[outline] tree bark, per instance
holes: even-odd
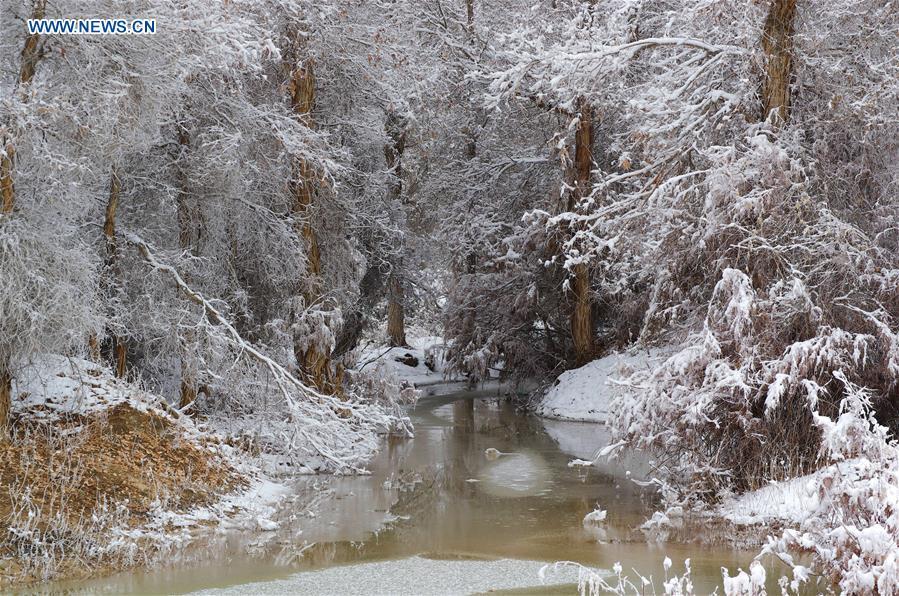
[[[792,70],[792,60],[794,25],[796,10],[796,0],[772,0],[764,26],[762,38],[762,47],[766,58],[765,73],[761,91],[762,107],[762,119],[765,120],[772,116],[778,124],[788,121],[790,108],[790,85]]]
[[[114,165],[111,172],[108,200],[106,207],[103,230],[106,252],[105,262],[107,279],[106,284],[110,294],[118,284],[119,276],[118,249],[116,234],[116,216],[120,201],[122,185],[117,169]],[[123,338],[112,332],[111,336],[115,375],[119,378],[123,378],[126,372],[127,358],[127,343]]]
[[[15,190],[13,174],[14,167],[15,147],[12,138],[5,138],[2,143],[4,151],[0,158],[0,214],[9,214],[15,209]],[[21,59],[19,85],[28,85],[35,75],[37,64],[41,57],[39,44],[40,40],[39,34],[34,33],[27,36],[20,55]],[[45,17],[46,0],[36,0],[33,6],[31,19],[41,19]]]
[[[305,306],[311,306],[320,300],[321,257],[317,236],[312,219],[315,200],[315,170],[305,159],[295,158],[293,165],[291,188],[294,199],[293,212],[299,227],[298,233],[303,239],[306,247],[308,283],[303,293]],[[312,113],[315,103],[315,74],[313,58],[302,55],[304,47],[301,34],[296,31],[286,57],[289,74],[288,88],[293,112],[301,123],[310,128],[315,128]],[[333,376],[329,355],[321,352],[316,346],[307,347],[298,340],[294,347],[295,358],[306,379],[322,391],[335,392],[341,382]]]
[[[294,162],[294,168],[292,184],[294,199],[294,212],[300,216],[301,225],[300,232],[307,245],[308,272],[317,278],[321,272],[320,253],[316,234],[311,219],[311,210],[314,204],[314,170],[305,159],[297,158]],[[310,57],[302,60],[297,57],[298,62],[291,72],[289,86],[292,108],[300,121],[310,128],[314,126],[312,115],[315,99],[315,83],[314,62]]]
[[[391,274],[389,284],[388,316],[387,329],[389,340],[389,345],[395,347],[403,347],[408,345],[405,334],[404,323],[403,292],[403,288],[399,275],[395,274]]]
[[[368,266],[359,285],[360,296],[351,310],[344,316],[344,323],[337,338],[331,357],[334,361],[357,347],[362,334],[366,328],[368,318],[383,295],[384,283],[383,275],[378,263],[373,263]]]
[[[390,177],[388,181],[387,196],[387,203],[394,208],[399,209],[402,201],[402,157],[405,149],[407,120],[394,110],[389,109],[385,122],[385,131],[390,141],[384,147],[385,159]],[[404,298],[402,274],[403,253],[405,249],[405,243],[401,243],[399,250],[399,256],[395,259],[388,283],[388,314],[387,329],[390,346],[407,346],[404,323]]]
[[[117,272],[118,262],[118,252],[116,234],[116,216],[121,194],[121,180],[118,173],[118,169],[114,166],[111,171],[110,182],[110,188],[105,213],[103,230],[106,250],[106,267],[112,273]]]
[[[11,408],[12,378],[9,362],[0,362],[0,441],[8,435],[9,423],[9,416]]]
[[[40,37],[38,33],[32,33],[27,37],[21,53],[20,82],[26,84],[32,80],[35,74],[37,64],[41,56],[39,45]],[[31,19],[43,19],[45,16],[46,4],[46,0],[34,0]]]
[[[575,189],[569,194],[568,211],[576,209],[579,200],[589,195],[591,191],[591,186],[593,159],[593,119],[592,106],[583,98],[578,98],[579,121],[575,136],[575,156],[572,175],[572,185]]]
[[[179,149],[177,173],[178,185],[176,196],[177,219],[179,231],[179,245],[182,250],[191,250],[195,256],[199,253],[198,244],[200,234],[198,228],[196,235],[194,231],[197,226],[195,210],[191,209],[190,200],[190,192],[186,168],[182,161],[186,156],[190,146],[190,136],[188,130],[179,122],[178,129],[178,145]]]
[[[589,271],[585,263],[573,266],[571,273],[572,278],[570,286],[572,293],[573,308],[570,321],[571,334],[573,342],[576,362],[579,366],[589,362],[594,354],[592,307]],[[568,211],[576,210],[579,200],[590,194],[593,163],[593,121],[592,106],[583,98],[579,98],[578,105],[580,114],[578,126],[575,135],[575,155],[572,185],[574,190],[569,194]]]
[[[4,153],[0,157],[0,214],[10,214],[14,210],[15,204],[15,190],[13,178],[13,163],[15,152],[14,146],[11,140],[7,140],[4,147]]]
[[[179,409],[183,410],[188,407],[196,401],[198,394],[197,386],[196,369],[193,359],[190,355],[185,355],[184,352],[193,346],[186,337],[184,341],[185,346],[182,347],[181,368],[181,375]]]
[[[178,187],[176,197],[177,218],[179,237],[179,246],[182,251],[198,255],[200,234],[198,224],[195,220],[196,214],[190,207],[190,193],[189,178],[184,160],[190,147],[190,133],[180,122],[177,127],[179,152],[177,169]],[[181,371],[179,409],[183,411],[196,401],[198,393],[198,375],[196,359],[194,352],[196,336],[194,329],[185,329],[179,336],[179,346]]]

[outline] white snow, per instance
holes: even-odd
[[[99,364],[82,359],[54,354],[43,354],[36,358],[33,363],[21,367],[12,382],[12,412],[21,415],[25,414],[32,419],[54,420],[60,416],[74,414],[87,415],[124,403],[142,411],[155,408],[162,398],[141,390],[135,386],[115,377],[110,370]]]
[[[566,371],[559,376],[553,387],[549,389],[536,411],[540,415],[545,417],[566,420],[603,423],[607,421],[609,404],[612,399],[632,391],[632,387],[624,384],[623,380],[636,370],[648,368],[663,359],[663,350],[653,349],[648,352],[624,353],[615,353],[593,361],[577,369]]]
[[[240,529],[259,529],[263,531],[273,531],[278,529],[279,524],[271,520],[277,511],[277,505],[284,497],[290,493],[290,489],[287,485],[272,481],[263,477],[254,480],[248,488],[225,498],[211,508],[215,516],[222,520],[222,527]],[[238,512],[236,516],[232,513]],[[228,513],[232,514],[229,518]]]
[[[257,518],[257,525],[260,530],[264,532],[270,532],[278,530],[280,526],[277,522],[261,517]]]
[[[410,347],[402,347],[376,346],[363,349],[356,370],[365,370],[374,369],[381,376],[416,387],[420,387],[443,382],[454,379],[445,379],[443,364],[443,339],[437,336],[415,335],[410,333],[406,335]],[[410,356],[418,361],[416,366],[410,366],[397,360]],[[433,354],[433,370],[427,367],[428,355]]]
[[[582,521],[583,527],[598,526],[603,525],[607,517],[608,513],[606,510],[598,509],[598,508],[585,515]]]
[[[822,475],[833,474],[833,465],[814,473],[780,482],[773,482],[759,489],[738,495],[726,497],[719,506],[718,512],[723,518],[740,525],[762,524],[774,521],[781,521],[793,524],[800,524],[817,511],[821,502],[819,491]],[[844,463],[840,468],[846,468]]]
[[[725,596],[749,596],[765,593],[766,571],[759,561],[755,560],[750,565],[750,571],[748,574],[740,568],[735,576],[731,577],[726,569],[722,567],[723,579],[723,587]]]
[[[538,587],[542,585],[541,569],[547,566],[545,562],[507,559],[493,560],[436,560],[419,557],[404,559],[333,567],[321,570],[294,574],[285,579],[237,585],[226,588],[207,590],[194,593],[200,595],[232,595],[255,594],[278,595],[347,595],[354,594],[399,596],[428,594],[433,595],[467,594]],[[559,568],[546,576],[545,581],[552,584],[576,583],[578,579],[577,569]]]

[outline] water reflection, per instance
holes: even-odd
[[[548,493],[550,482],[549,477],[550,473],[546,462],[538,454],[527,452],[505,454],[505,455],[485,466],[480,475],[481,483],[478,487],[488,494],[496,497],[515,498]]]

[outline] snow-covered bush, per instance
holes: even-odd
[[[679,253],[692,255],[684,262],[704,262],[717,281],[706,298],[708,279],[675,275],[658,284],[671,296],[683,296],[679,306],[706,304],[701,330],[692,333],[685,348],[640,382],[647,387],[637,400],[620,404],[616,425],[622,435],[641,447],[658,449],[667,454],[663,465],[686,472],[678,477],[703,482],[713,494],[722,483],[738,489],[755,488],[768,479],[783,479],[818,468],[819,432],[813,422],[815,413],[833,416],[840,406],[844,385],[833,376],[840,369],[854,382],[874,392],[885,416],[890,416],[889,397],[897,387],[899,337],[891,329],[899,308],[890,280],[899,263],[897,251],[872,243],[872,235],[887,224],[882,221],[869,221],[870,230],[840,218],[823,201],[810,199],[811,186],[790,152],[803,152],[781,136],[775,143],[761,133],[747,140],[741,158],[726,157],[710,181],[696,233],[677,248]]]
[[[687,596],[695,593],[691,575],[690,558],[684,561],[684,572],[681,576],[671,573],[672,563],[671,558],[665,557],[663,564],[664,580],[660,584],[661,591],[657,592],[655,584],[651,576],[647,577],[638,574],[636,578],[631,578],[624,570],[620,562],[613,564],[612,575],[605,575],[577,563],[565,561],[545,566],[540,573],[541,579],[545,579],[547,575],[560,569],[574,567],[578,572],[578,591],[581,596],[598,596],[602,594],[615,594],[620,596],[662,593],[671,596]],[[739,577],[729,581],[726,569],[721,569],[724,575],[725,595],[741,596],[745,593],[736,590],[726,590],[729,586],[741,581],[747,575],[741,571]],[[761,574],[753,573],[753,586],[764,585],[764,570],[759,567]],[[755,579],[761,577],[761,584],[756,584]],[[761,592],[754,591],[755,596]]]
[[[84,349],[89,334],[97,327],[100,317],[96,308],[97,288],[92,276],[95,263],[67,221],[39,219],[41,227],[33,228],[0,215],[0,277],[3,281],[0,302],[0,366],[9,365],[13,373],[25,362],[22,356],[38,352]]]
[[[14,497],[12,510],[4,521],[6,534],[1,538],[7,550],[5,556],[22,563],[6,580],[34,580],[47,581],[65,572],[72,562],[87,566],[107,566],[125,568],[149,560],[149,553],[142,550],[134,540],[113,540],[116,532],[127,526],[128,514],[126,506],[122,503],[111,507],[104,501],[99,502],[89,517],[83,517],[72,523],[68,516],[68,506],[64,499],[60,499],[54,512],[45,512],[32,501],[32,496],[24,483],[11,486],[10,490],[25,489]],[[66,477],[59,480],[69,482],[74,478]],[[52,499],[60,494],[43,495]]]
[[[786,530],[779,539],[771,538],[763,552],[774,554],[794,568],[794,590],[809,577],[810,571],[824,576],[838,586],[842,593],[863,593],[892,594],[899,590],[899,446],[886,428],[877,422],[872,409],[873,392],[853,383],[839,370],[833,376],[844,387],[844,397],[834,418],[815,414],[813,421],[822,434],[820,461],[827,466],[817,473],[819,504],[797,528]],[[812,569],[795,562],[791,553],[796,551],[812,553]]]

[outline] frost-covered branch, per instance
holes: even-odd
[[[363,404],[351,399],[343,400],[323,394],[301,382],[285,368],[244,339],[229,320],[206,298],[187,284],[175,268],[159,261],[149,245],[137,235],[130,233],[125,238],[138,250],[145,261],[156,270],[169,276],[183,295],[192,302],[202,307],[204,314],[217,326],[224,329],[229,340],[234,346],[238,355],[247,355],[268,370],[278,386],[288,408],[288,412],[301,438],[305,439],[317,454],[329,461],[336,471],[356,470],[359,463],[365,461],[370,453],[377,448],[376,434],[378,430],[389,431],[398,423],[403,424],[403,420],[396,420],[376,406]],[[291,444],[289,449],[300,446]]]

